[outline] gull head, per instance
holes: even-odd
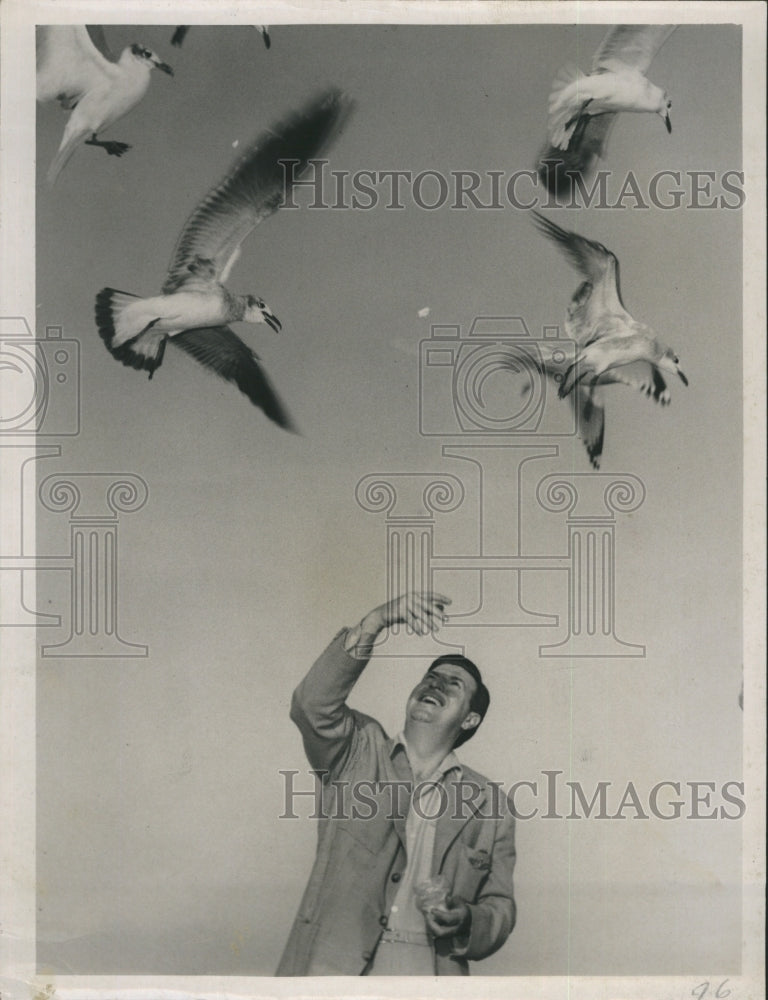
[[[130,48],[131,53],[138,61],[147,65],[150,69],[155,68],[160,70],[173,77],[173,69],[159,58],[155,53],[138,43],[134,43]]]
[[[281,331],[281,324],[279,320],[262,299],[252,295],[245,296],[243,320],[252,323],[266,323],[276,332]]]
[[[688,386],[688,379],[679,367],[679,358],[671,349],[667,349],[659,360],[658,367],[670,373],[679,377],[685,386]]]

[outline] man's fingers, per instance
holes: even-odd
[[[452,603],[450,598],[440,593],[431,591],[425,592],[416,592],[413,596],[423,603],[427,605],[439,607]]]
[[[424,621],[428,631],[436,632],[443,625],[445,618],[443,612],[444,606],[451,603],[450,598],[440,594],[435,594],[429,592],[415,595],[420,611],[421,616]]]
[[[406,607],[407,609],[408,623],[412,631],[418,634],[423,634],[423,615],[418,600],[418,595],[411,593],[408,597]]]
[[[415,613],[410,606],[406,606],[406,621],[411,630],[415,632],[419,632],[419,625],[417,617]]]
[[[416,615],[416,617],[419,624],[419,632],[424,635],[437,631],[440,625],[435,621],[433,615],[429,612],[423,611]]]
[[[449,910],[442,907],[435,907],[430,910],[430,915],[442,926],[450,926],[459,923],[461,919],[461,913],[457,910]]]
[[[453,933],[461,922],[461,913],[456,911],[451,911],[436,907],[429,910],[426,916],[427,923],[430,931],[435,937],[442,937]]]
[[[444,606],[452,604],[452,600],[448,597],[439,593],[428,592],[423,595],[424,599],[439,609],[442,610]]]
[[[443,937],[450,933],[450,929],[437,922],[433,917],[432,912],[430,912],[426,917],[428,928],[431,933],[434,937]]]
[[[403,622],[415,633],[421,635],[427,635],[431,632],[437,632],[446,619],[444,608],[451,603],[451,598],[436,592],[427,592],[410,592],[402,595],[387,605],[389,623]]]
[[[422,634],[426,634],[435,629],[433,613],[431,609],[417,600],[414,604],[414,612],[418,620],[421,627]]]
[[[414,630],[423,635],[429,634],[433,629],[432,613],[430,607],[424,603],[423,596],[418,594],[413,594],[409,603],[409,608],[414,618],[415,623]]]

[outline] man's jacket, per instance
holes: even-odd
[[[405,822],[413,776],[403,747],[388,737],[377,720],[347,707],[345,699],[368,661],[351,656],[342,647],[346,629],[337,635],[294,692],[290,716],[300,729],[309,763],[319,777],[318,844],[314,866],[277,972],[282,976],[362,975],[370,963],[406,865]],[[468,960],[482,959],[500,948],[514,927],[513,870],[515,858],[514,821],[506,798],[480,774],[463,766],[459,777],[455,771],[448,774],[435,834],[432,874],[445,873],[452,887],[452,896],[463,899],[471,910],[471,929],[466,946],[457,949],[452,939],[435,940],[435,973],[439,975],[468,975]]]

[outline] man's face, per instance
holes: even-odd
[[[462,729],[462,725],[467,719],[477,725],[480,717],[470,709],[471,702],[477,687],[476,680],[461,667],[453,664],[441,664],[427,672],[411,693],[406,706],[406,720],[434,725],[440,733],[451,734],[454,739]]]

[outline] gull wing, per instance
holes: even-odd
[[[171,39],[171,45],[178,47],[181,47],[190,26],[177,26]]]
[[[101,25],[86,25],[86,30],[92,43],[93,43],[104,58],[111,62],[117,61],[107,42],[104,30]]]
[[[338,91],[332,90],[315,99],[301,111],[286,118],[260,135],[220,183],[207,194],[186,222],[176,246],[163,291],[172,292],[187,280],[190,264],[199,259],[211,260],[217,281],[229,273],[233,256],[256,225],[274,213],[282,203],[290,186],[286,179],[296,179],[307,166],[309,159],[320,158],[351,109],[351,103]],[[282,161],[296,161],[292,170],[284,167]]]
[[[568,396],[575,418],[575,425],[579,436],[586,448],[590,461],[594,468],[598,469],[603,445],[605,420],[604,397],[604,390],[596,384],[586,386],[579,383]],[[563,372],[562,365],[551,365],[544,361],[533,361],[535,368],[547,377],[555,380],[558,384],[562,384]],[[522,374],[519,364],[513,356],[506,356],[501,362],[503,368],[510,370],[517,375]],[[521,395],[525,395],[531,392],[533,385],[530,375],[524,374]]]
[[[667,25],[645,24],[646,25],[622,25],[612,28],[604,38],[593,59],[592,72],[621,72],[631,68],[644,74],[660,48],[675,29],[676,25]]]
[[[591,463],[595,469],[599,469],[603,446],[605,425],[604,393],[598,385],[585,387],[579,384],[569,396],[575,415],[577,432],[585,446]]]
[[[606,323],[600,321],[605,319],[605,306],[602,286],[598,286],[596,292],[590,280],[586,280],[576,289],[566,309],[565,328],[566,335],[573,339],[579,348],[583,348],[596,338],[596,330],[606,327]]]
[[[72,108],[83,95],[93,89],[110,83],[119,73],[116,64],[106,59],[93,42],[85,25],[47,25],[37,27],[37,100],[41,102],[57,99],[67,108]]]
[[[670,394],[665,380],[659,368],[650,361],[637,360],[626,364],[613,367],[602,373],[597,380],[599,384],[622,383],[634,388],[664,405],[670,402]]]
[[[559,149],[552,145],[547,145],[538,158],[537,169],[538,175],[550,191],[559,197],[574,197],[576,186],[573,176],[585,177],[589,175],[599,159],[604,156],[607,142],[617,117],[616,113],[604,113],[597,115],[581,115],[566,150]]]
[[[228,326],[211,328],[201,328],[188,330],[169,338],[170,342],[188,353],[200,363],[225,379],[235,384],[271,420],[288,431],[297,431],[293,421],[262,368],[259,358]]]
[[[591,305],[595,305],[599,302],[600,306],[611,311],[624,311],[619,288],[619,264],[616,256],[597,241],[592,241],[573,232],[564,230],[542,214],[534,210],[532,214],[539,230],[561,248],[572,264],[592,285]]]

